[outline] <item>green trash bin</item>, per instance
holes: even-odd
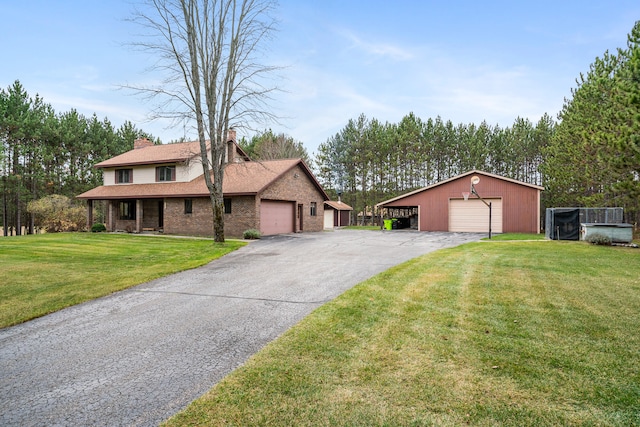
[[[385,219],[384,222],[384,229],[387,230],[392,230],[392,220],[390,219]]]

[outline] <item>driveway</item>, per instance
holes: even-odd
[[[179,411],[259,350],[318,307],[362,281],[397,264],[431,251],[477,240],[484,235],[461,233],[424,233],[412,231],[377,231],[339,230],[334,232],[289,235],[264,238],[205,266],[169,276],[16,326],[0,330],[0,425],[31,426],[93,425],[154,426]]]

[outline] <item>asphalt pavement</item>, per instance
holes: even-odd
[[[481,234],[402,231],[343,230],[329,232],[293,234],[263,238],[202,267],[164,277],[109,296],[85,303],[0,331],[0,426],[155,426],[185,407],[259,350],[315,309],[362,281],[393,266],[428,252],[480,239]]]

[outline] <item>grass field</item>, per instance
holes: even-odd
[[[195,425],[352,426],[457,426],[464,425],[487,426],[558,425],[623,426],[640,425],[640,249],[593,246],[580,242],[482,242],[436,252],[395,267],[357,286],[330,303],[324,305],[265,348],[184,411],[167,422],[169,426]]]
[[[242,246],[244,242],[230,241],[220,244],[204,239],[184,239],[165,237],[94,233],[52,233],[50,234],[21,236],[0,238],[0,328],[12,325],[82,302],[102,296],[172,273],[200,266]]]
[[[517,240],[521,241],[528,240],[537,240],[541,241],[545,240],[545,235],[543,234],[514,233],[506,233],[504,234],[496,234],[492,235],[492,240],[499,241],[513,241]],[[482,240],[489,240],[488,237]]]

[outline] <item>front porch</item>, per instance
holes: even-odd
[[[106,200],[105,225],[108,232],[120,232],[139,233],[153,231],[158,232],[162,232],[164,227],[164,199],[125,199],[121,200]],[[91,230],[91,227],[94,223],[94,204],[95,200],[87,200],[87,229]]]

